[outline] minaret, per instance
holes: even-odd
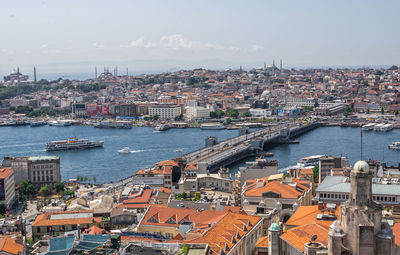
[[[126,76],[129,77],[129,72],[127,67],[126,70]]]
[[[282,59],[280,59],[280,72],[282,72]]]
[[[268,229],[268,254],[280,254],[281,251],[280,246],[280,235],[282,234],[282,230],[278,223],[274,222],[275,223],[272,223]]]
[[[34,65],[34,83],[38,82],[37,81],[36,71],[36,67]]]
[[[95,79],[97,79],[97,66],[95,66]]]

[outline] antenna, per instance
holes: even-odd
[[[363,156],[363,134],[362,129],[361,127],[360,136],[360,160],[362,160]]]

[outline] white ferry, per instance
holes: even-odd
[[[390,147],[388,148],[395,150],[400,150],[400,142],[394,142],[388,146]]]
[[[380,131],[383,132],[387,132],[392,130],[393,129],[393,125],[391,124],[386,124],[382,126]]]
[[[319,159],[325,155],[314,155],[316,156],[312,156],[301,158],[303,159],[298,160],[298,164],[296,164],[300,167],[305,167],[314,166],[319,164]]]
[[[380,132],[382,127],[386,124],[383,123],[381,123],[374,126],[374,131]]]
[[[171,128],[172,127],[168,124],[163,124],[159,125],[155,127],[155,131],[165,131]]]
[[[224,126],[220,124],[209,123],[205,123],[201,125],[200,128],[204,130],[220,130],[225,129],[225,126]]]
[[[76,149],[86,149],[99,147],[103,147],[103,141],[92,141],[88,139],[77,139],[79,138],[75,136],[67,140],[53,141],[46,143],[46,150],[49,151],[67,150]]]
[[[101,121],[101,122],[93,126],[96,128],[109,128],[126,129],[131,129],[132,127],[131,123],[124,121]]]
[[[127,154],[131,153],[131,151],[129,147],[124,147],[123,149],[119,150],[118,149],[118,153],[123,154]]]
[[[367,124],[363,126],[362,125],[362,130],[365,131],[370,131],[374,129],[375,123],[370,123],[368,124]]]
[[[53,126],[62,127],[71,126],[71,122],[67,120],[54,120],[56,121],[52,121],[48,123],[48,125]]]

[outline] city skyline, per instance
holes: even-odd
[[[190,3],[182,1],[118,1],[117,3],[109,1],[60,1],[56,3],[44,1],[21,1],[17,3],[6,1],[1,4],[7,14],[0,17],[2,36],[0,73],[7,74],[19,65],[24,73],[31,73],[34,65],[38,67],[38,73],[94,73],[94,66],[120,66],[124,70],[127,66],[134,73],[167,71],[171,70],[202,67],[215,69],[238,68],[240,64],[245,68],[262,66],[264,61],[268,63],[282,59],[285,67],[386,66],[396,64],[400,56],[400,34],[387,32],[383,33],[379,31],[395,31],[400,20],[395,11],[400,7],[397,1],[385,2],[385,5],[372,1],[365,1],[325,3],[314,1],[299,2],[289,1],[283,3],[271,2],[242,3],[237,1]]]

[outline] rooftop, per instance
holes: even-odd
[[[33,161],[49,160],[57,160],[61,158],[58,156],[32,156],[28,158],[30,159],[28,160]]]

